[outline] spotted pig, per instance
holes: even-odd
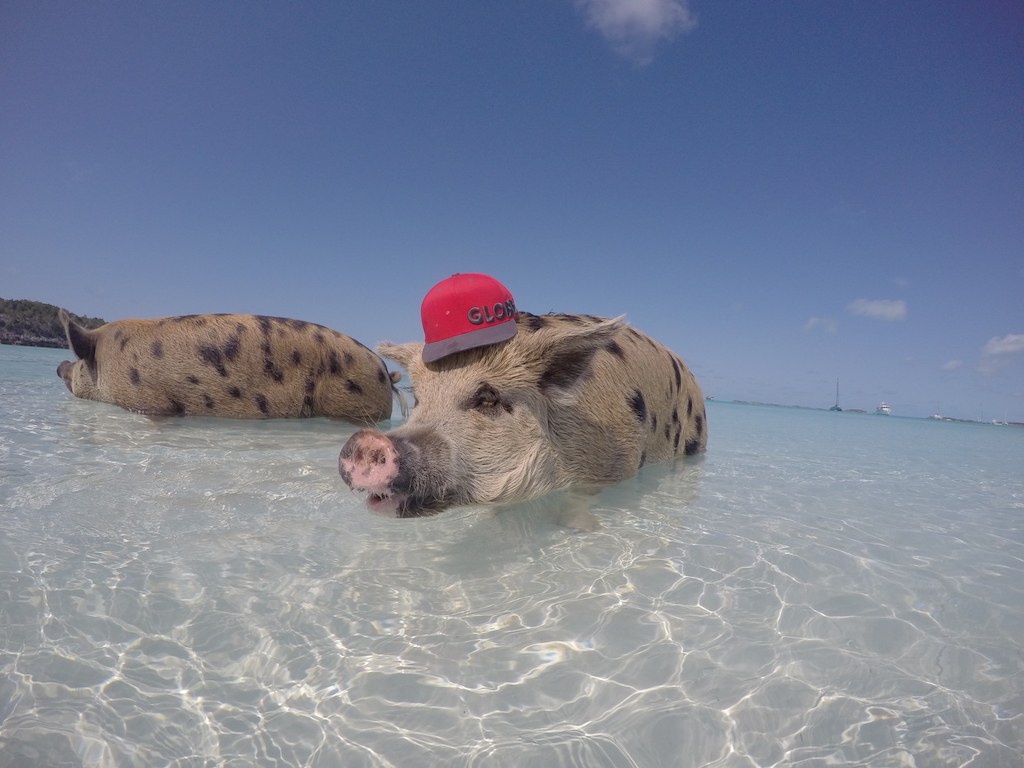
[[[391,417],[394,385],[402,375],[388,372],[382,359],[352,338],[322,326],[298,320],[250,315],[194,315],[149,319],[121,319],[90,331],[74,323],[63,310],[60,315],[71,350],[80,358],[76,362],[63,361],[56,370],[74,396],[115,404],[128,410],[155,416],[211,416],[244,419],[334,417],[365,425]]]
[[[704,452],[707,440],[704,400],[696,380],[677,355],[620,320],[568,314],[537,316],[519,312],[516,335],[508,341],[455,353],[429,364],[421,362],[422,343],[378,345],[377,352],[407,369],[415,403],[407,423],[385,434],[373,429],[360,430],[343,446],[339,459],[340,475],[353,490],[369,492],[368,506],[382,514],[407,517],[433,513],[451,506],[522,501],[558,489],[594,488],[628,479],[646,464]]]

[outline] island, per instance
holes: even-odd
[[[57,348],[67,348],[67,340],[58,315],[59,307],[51,304],[27,300],[13,300],[0,298],[0,344]],[[105,324],[105,320],[81,316],[68,312],[74,321],[87,328],[95,328]]]

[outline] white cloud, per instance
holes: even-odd
[[[1002,338],[994,337],[988,341],[982,351],[983,355],[1015,354],[1020,352],[1024,352],[1024,334],[1009,334]]]
[[[878,300],[858,299],[848,305],[847,309],[851,314],[887,321],[903,320],[907,313],[907,306],[905,300]]]
[[[941,370],[946,371],[952,371],[962,366],[962,360],[950,360],[941,367]]]
[[[688,32],[696,26],[696,18],[687,5],[690,0],[574,0],[574,4],[586,15],[588,25],[597,29],[609,42],[618,53],[640,64],[648,64],[653,57],[654,48],[659,42],[671,40],[679,34]]]
[[[810,317],[803,326],[803,332],[810,332],[818,328],[825,333],[833,334],[837,332],[837,327],[835,321],[829,318]]]

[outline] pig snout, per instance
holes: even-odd
[[[392,492],[392,485],[399,473],[399,457],[397,451],[389,438],[377,430],[364,429],[355,433],[344,445],[339,455],[339,471],[343,480],[353,490],[368,492],[375,496],[387,496]]]
[[[355,433],[344,445],[339,456],[339,474],[352,490],[368,493],[367,506],[374,512],[383,516],[404,518],[433,515],[450,505],[452,500],[439,493],[441,481],[438,475],[448,475],[439,467],[431,467],[424,464],[422,447],[403,436],[384,434],[369,427]],[[432,441],[433,455],[447,468],[447,453]]]

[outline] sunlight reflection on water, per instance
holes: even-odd
[[[640,477],[604,491],[594,508],[602,527],[594,533],[573,533],[555,524],[558,495],[506,509],[460,509],[417,521],[373,516],[336,476],[337,451],[354,428],[322,420],[250,423],[199,420],[150,421],[109,406],[72,399],[53,372],[62,352],[1,347],[0,363],[0,765],[169,766],[751,766],[756,765],[1017,766],[1024,737],[1024,478],[1024,430],[709,403],[710,445],[706,459],[645,468]]]

